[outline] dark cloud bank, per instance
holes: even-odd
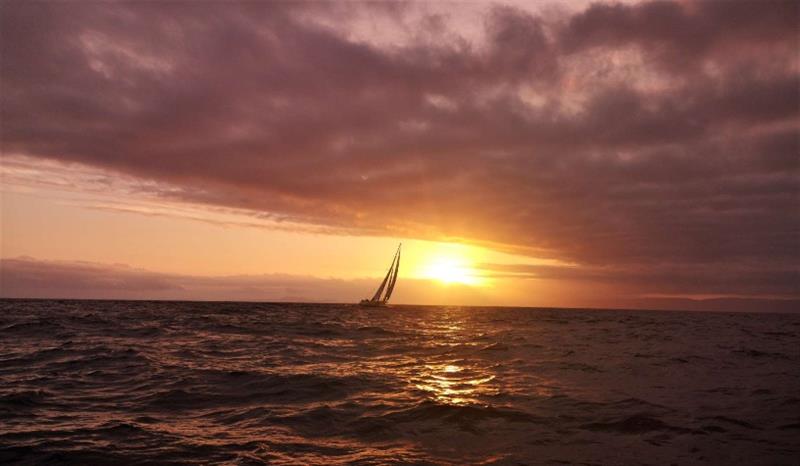
[[[648,293],[800,297],[798,275],[800,216],[800,60],[797,53],[800,2],[681,2],[663,1],[624,5],[600,2],[580,11],[536,14],[502,6],[487,8],[480,40],[460,33],[455,21],[440,15],[418,15],[425,5],[365,4],[186,2],[99,3],[5,2],[2,11],[2,152],[87,164],[175,185],[165,196],[254,210],[277,218],[322,225],[358,234],[390,234],[429,238],[463,238],[522,253],[559,258],[579,264],[583,274],[603,274],[602,280],[638,283]],[[396,41],[364,41],[341,25],[365,16],[405,25]]]

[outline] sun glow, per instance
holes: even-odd
[[[452,248],[446,250],[438,251],[434,253],[426,264],[422,267],[421,274],[422,278],[433,279],[445,284],[461,284],[475,286],[483,284],[483,280],[473,266],[467,255],[462,251]]]

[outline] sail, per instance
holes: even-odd
[[[372,301],[379,301],[385,287],[388,281],[393,270],[394,265],[397,258],[397,254],[396,254],[388,271],[386,276],[380,286],[371,300]]]
[[[384,300],[385,302],[389,300],[391,296],[396,282],[399,269],[400,259],[400,245],[396,254],[396,261],[394,264],[394,268],[392,276],[389,282],[389,285]]]
[[[390,292],[388,291],[394,279],[395,268],[396,260],[395,261],[394,259],[389,268],[389,278],[387,284],[387,294],[380,300],[384,303],[387,301],[389,296]]]

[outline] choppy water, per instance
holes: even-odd
[[[705,313],[430,307],[400,307],[372,310],[340,305],[78,301],[0,301],[0,462],[99,464],[111,463],[350,464],[798,464],[800,448],[800,316]]]

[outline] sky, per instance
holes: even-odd
[[[403,242],[403,261],[393,303],[586,307],[791,309],[800,296],[800,1],[533,2],[3,2],[0,12],[0,206],[0,297],[331,301],[354,302],[371,295],[388,267],[397,244]]]

